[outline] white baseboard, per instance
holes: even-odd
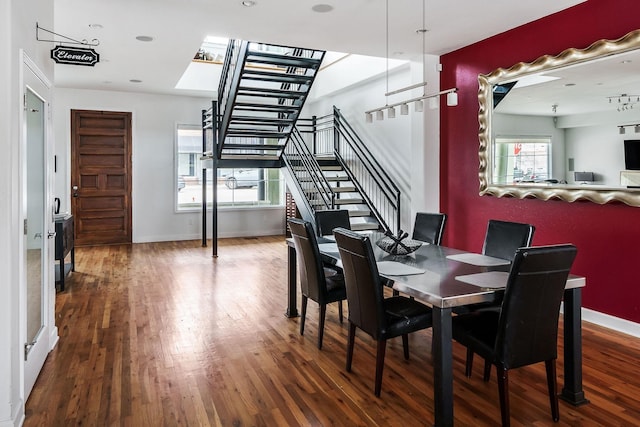
[[[584,321],[635,337],[640,338],[640,324],[589,309],[583,308],[581,310],[581,319]],[[564,301],[561,305],[561,313],[564,313]]]
[[[51,328],[51,330],[49,340],[49,351],[53,350],[59,340],[58,329],[57,325]]]
[[[285,236],[285,228],[276,228],[274,229],[269,229],[257,231],[255,230],[237,231],[227,232],[219,231],[218,236],[220,238],[253,237],[268,236],[280,235]],[[196,240],[200,240],[203,237],[201,233],[197,233],[193,234],[168,235],[162,236],[151,236],[137,237],[133,243],[145,243],[169,241]],[[206,237],[211,239],[211,234]]]
[[[0,427],[21,427],[25,420],[25,413],[24,402],[22,399],[16,403],[12,409],[11,419],[0,420]]]
[[[640,324],[592,310],[584,308],[582,310],[582,320],[592,323],[623,333],[630,335],[634,337],[640,338]]]

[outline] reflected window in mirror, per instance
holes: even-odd
[[[522,183],[545,182],[550,178],[551,150],[551,137],[540,136],[542,137],[496,137],[494,145],[493,174],[493,182],[497,184],[513,184]]]

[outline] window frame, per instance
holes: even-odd
[[[491,172],[492,182],[498,185],[510,185],[524,183],[539,182],[552,178],[553,172],[553,138],[549,135],[501,135],[495,137],[492,164],[494,168]],[[538,157],[546,158],[544,176],[541,181],[535,180],[537,160],[535,150],[532,155],[526,156],[533,159],[532,173],[534,176],[533,180],[524,180],[526,177],[526,169],[518,168],[523,172],[522,180],[516,181],[516,174],[507,174],[501,175],[498,170],[502,167],[508,168],[510,162],[508,159],[513,158],[514,167],[513,170],[517,167],[517,154],[502,156],[499,154],[503,146],[507,147],[515,144],[528,145],[546,145],[546,154]],[[507,159],[506,164],[501,158]],[[520,166],[522,166],[522,159],[520,159]]]
[[[257,176],[260,177],[260,169],[267,171],[263,176],[263,182],[272,182],[277,183],[278,190],[273,190],[273,187],[269,186],[264,190],[268,193],[270,188],[274,191],[271,195],[265,194],[265,201],[277,198],[277,203],[264,203],[264,201],[256,200],[237,201],[235,191],[242,190],[237,188],[231,189],[230,187],[228,191],[234,191],[231,195],[232,202],[220,202],[220,188],[218,188],[218,209],[224,210],[241,209],[264,209],[283,208],[285,205],[285,191],[284,178],[279,168],[256,168],[218,168],[218,185],[224,184],[224,178],[221,174],[225,171],[229,171],[253,169],[258,169]],[[201,196],[200,201],[186,204],[181,204],[180,200],[179,182],[180,178],[180,155],[186,153],[181,150],[181,136],[180,131],[184,129],[194,131],[199,131],[202,139],[202,128],[198,125],[180,123],[176,123],[175,128],[174,161],[174,170],[173,174],[174,186],[174,211],[177,213],[187,213],[200,212],[202,208]],[[194,163],[194,176],[198,177],[202,182],[202,160],[198,161],[202,149],[195,154],[197,157]],[[211,178],[211,168],[207,176],[207,186],[212,185]],[[207,205],[207,211],[212,211],[212,202],[209,198]],[[268,172],[273,170],[277,172],[277,180]]]

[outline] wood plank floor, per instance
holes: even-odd
[[[430,425],[433,420],[431,330],[419,332],[410,338],[411,359],[404,362],[400,339],[388,344],[381,399],[373,396],[375,344],[361,332],[356,340],[352,374],[344,371],[347,324],[339,324],[336,305],[328,309],[323,351],[316,348],[318,305],[310,302],[304,338],[298,334],[299,319],[286,319],[286,245],[282,236],[260,238],[222,239],[217,260],[211,257],[211,248],[201,248],[198,241],[156,243],[76,249],[76,271],[69,276],[66,291],[57,295],[56,318],[61,340],[49,356],[27,403],[25,426],[358,426],[404,426]],[[511,417],[513,426],[640,426],[640,340],[584,323],[584,386],[591,404],[576,408],[561,401],[561,422],[555,425],[550,419],[543,364],[510,372]],[[464,348],[454,343],[455,424],[465,426],[498,425],[500,420],[495,371],[490,382],[482,382],[480,362],[471,380],[463,376]],[[558,362],[559,381],[562,385],[562,355]]]

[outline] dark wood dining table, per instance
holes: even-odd
[[[473,304],[496,301],[505,288],[481,287],[463,281],[465,276],[492,271],[509,271],[509,262],[476,254],[472,255],[482,262],[473,264],[454,259],[467,252],[442,246],[425,244],[412,254],[405,256],[392,256],[379,249],[374,243],[379,236],[376,232],[370,235],[377,261],[392,261],[422,270],[423,274],[397,275],[380,274],[389,280],[395,290],[432,305],[433,311],[432,342],[433,349],[434,389],[434,426],[452,426],[454,402],[453,396],[452,315],[454,309]],[[563,317],[564,339],[564,382],[560,398],[576,406],[587,404],[582,384],[581,294],[581,290],[586,284],[586,278],[570,274],[565,288]],[[297,317],[297,283],[295,247],[292,240],[288,238],[288,306],[285,316]],[[318,238],[320,252],[325,260],[340,265],[340,256],[332,239]]]

